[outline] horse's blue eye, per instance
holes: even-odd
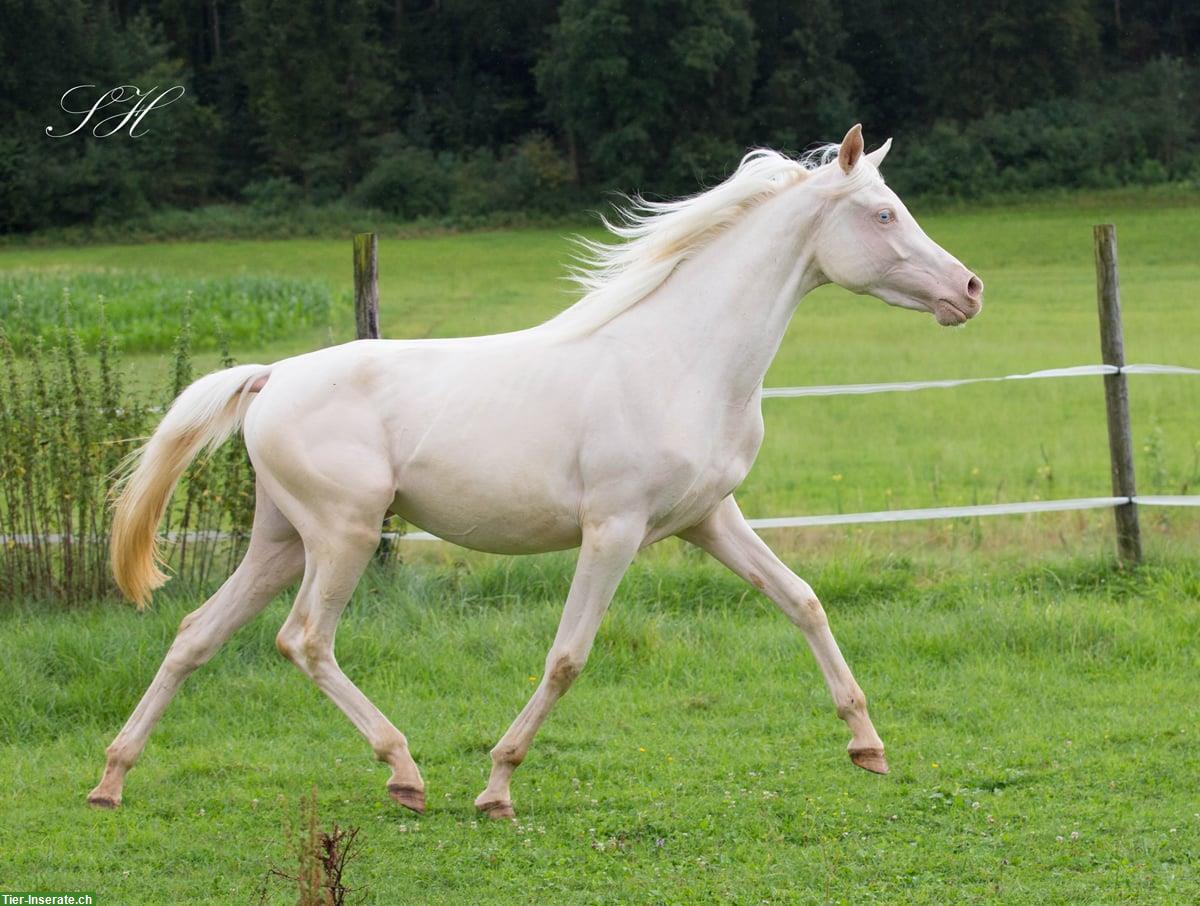
[[[882,209],[877,214],[877,218],[880,223],[890,223],[894,218],[893,213],[888,209]]]

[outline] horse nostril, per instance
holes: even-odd
[[[983,283],[976,276],[972,275],[969,280],[967,286],[967,295],[970,299],[975,300],[979,299],[982,294],[983,288]]]

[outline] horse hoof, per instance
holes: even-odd
[[[388,792],[391,798],[401,805],[413,811],[418,814],[423,815],[426,807],[424,790],[413,787],[396,784],[388,784]]]
[[[120,800],[107,795],[93,793],[89,795],[87,800],[88,804],[95,808],[110,810],[114,810],[118,808],[120,804]]]
[[[856,766],[873,773],[884,775],[889,773],[889,767],[882,748],[866,748],[849,751],[849,757]]]
[[[476,808],[485,813],[488,818],[498,820],[510,819],[515,818],[515,811],[511,802],[507,800],[501,800],[478,804]]]

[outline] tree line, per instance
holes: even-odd
[[[1188,0],[839,0],[194,0],[0,0],[0,231],[22,231],[94,221],[119,222],[156,209],[235,201],[266,207],[337,204],[377,209],[402,218],[473,215],[506,210],[566,211],[597,202],[606,189],[682,194],[724,176],[748,146],[768,145],[794,154],[862,120],[869,138],[897,137],[899,153],[889,162],[889,179],[907,192],[969,194],[1198,179],[1200,5]],[[184,98],[145,117],[146,135],[48,137],[44,128],[71,125],[58,103],[65,90],[80,85],[186,86]]]

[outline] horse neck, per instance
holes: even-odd
[[[765,374],[776,354],[791,317],[801,297],[824,281],[815,262],[813,242],[820,201],[801,183],[760,204],[683,264],[655,291],[604,326],[605,335],[647,346],[669,379],[718,384],[718,392],[733,403],[749,400],[761,387]]]

